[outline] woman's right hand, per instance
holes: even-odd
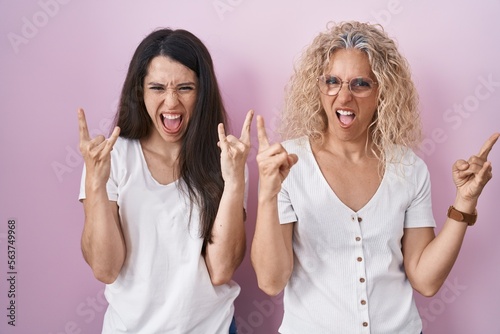
[[[80,108],[78,111],[79,131],[80,143],[80,150],[84,160],[86,168],[86,176],[87,184],[91,184],[98,187],[106,184],[110,176],[111,162],[111,152],[116,141],[119,136],[120,131],[120,127],[115,127],[110,137],[106,140],[104,136],[100,135],[92,139],[90,137],[84,111]]]
[[[281,144],[277,143],[270,145],[265,128],[264,120],[262,116],[258,115],[257,118],[257,128],[259,148],[256,159],[258,164],[260,185],[259,186],[259,197],[263,196],[267,198],[271,198],[277,195],[280,191],[282,182],[284,181],[293,165],[299,160],[296,154],[289,154]]]

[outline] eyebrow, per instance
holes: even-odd
[[[350,80],[358,78],[369,78],[373,80],[375,80],[369,75],[363,75],[359,74],[354,76],[349,79]],[[338,78],[342,80],[345,80],[338,75],[334,74],[324,74],[324,76],[329,77],[334,77]]]
[[[147,84],[147,85],[154,86],[165,86],[165,84],[160,83],[153,81],[148,83]],[[177,84],[176,86],[191,85],[195,85],[195,83],[193,82],[187,81],[189,82],[182,82]]]

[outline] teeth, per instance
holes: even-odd
[[[353,113],[349,111],[341,110],[337,110],[338,113],[342,115],[348,116],[349,115],[353,115]]]
[[[162,114],[163,117],[167,119],[176,119],[181,117],[180,115],[174,114]]]

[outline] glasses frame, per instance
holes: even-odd
[[[371,95],[374,89],[373,85],[378,85],[378,83],[372,79],[367,77],[357,77],[353,78],[348,81],[341,80],[339,77],[330,75],[323,75],[316,78],[318,88],[321,93],[328,96],[337,96],[340,92],[342,88],[344,83],[347,83],[349,91],[353,96],[358,97],[367,97]],[[326,83],[326,79],[331,77],[337,78],[340,83],[338,90],[335,94],[331,94],[323,92],[322,87],[328,88],[328,84]],[[361,92],[361,93],[353,91],[351,85],[354,81],[361,79],[370,84],[370,89],[365,92]]]

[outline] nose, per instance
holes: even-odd
[[[167,107],[167,108],[171,108],[176,106],[179,102],[178,95],[177,97],[177,92],[174,90],[168,90],[167,89],[165,98],[164,103]]]
[[[342,102],[346,102],[352,100],[353,96],[349,88],[349,82],[343,82],[337,96],[337,99]]]

